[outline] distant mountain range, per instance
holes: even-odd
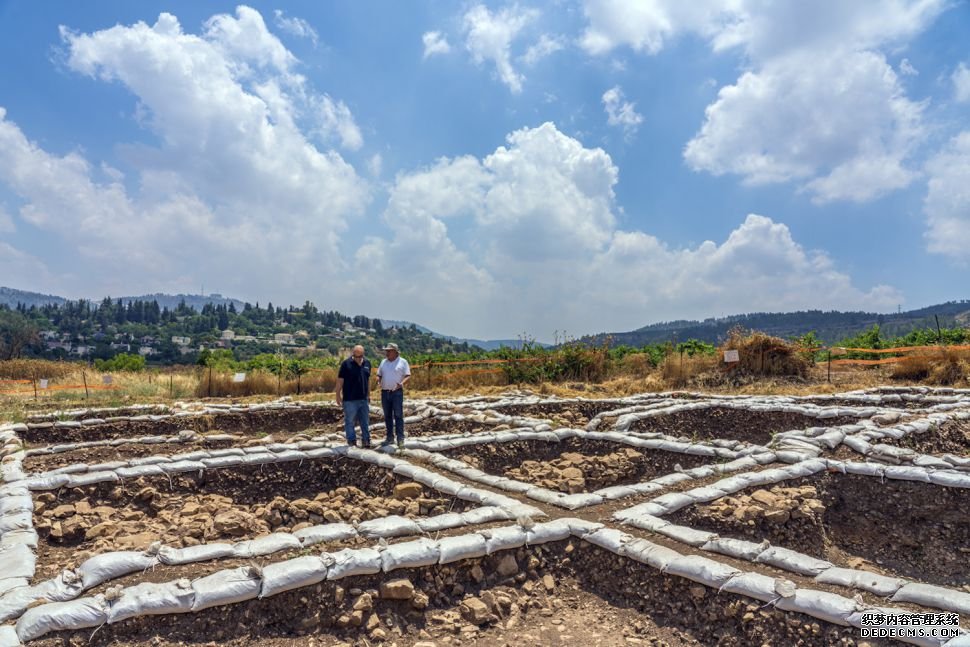
[[[702,320],[681,320],[651,324],[632,331],[596,334],[582,340],[599,344],[608,336],[614,345],[626,344],[634,346],[671,341],[678,342],[693,338],[712,343],[723,340],[731,328],[738,326],[785,338],[795,337],[813,331],[823,342],[832,343],[859,333],[876,324],[880,325],[884,337],[902,336],[916,328],[934,328],[938,320],[941,327],[970,327],[970,299],[963,299],[904,312],[881,314],[858,311],[850,312],[810,310],[787,313],[751,313]],[[206,304],[225,305],[232,303],[239,310],[245,305],[242,301],[217,294],[203,295],[173,295],[157,293],[148,295],[121,297],[123,301],[157,301],[161,307],[176,308],[181,301],[197,311]],[[13,307],[19,302],[27,305],[62,304],[67,300],[58,296],[0,287],[0,303]],[[518,348],[522,343],[521,339],[499,339],[487,340],[460,338],[436,332],[418,324],[413,324],[420,331],[454,343],[464,342],[488,350],[504,347]],[[410,327],[412,322],[381,318],[383,326]]]
[[[693,338],[714,344],[724,339],[730,329],[739,326],[784,338],[799,336],[813,331],[824,343],[833,343],[857,334],[878,324],[884,337],[902,336],[915,329],[936,327],[938,317],[939,326],[946,328],[970,326],[970,300],[964,299],[904,312],[884,314],[861,312],[820,311],[815,310],[786,313],[752,313],[702,320],[682,320],[652,324],[633,331],[606,333],[586,337],[585,341],[600,343],[607,337],[611,338],[612,344],[638,346],[669,341],[680,342]]]
[[[217,294],[201,295],[181,294],[173,295],[156,293],[147,295],[114,297],[115,302],[119,298],[125,303],[136,301],[157,301],[160,307],[174,309],[183,301],[190,307],[199,311],[207,304],[220,305],[228,305],[232,302],[238,310],[243,307],[244,302]],[[7,305],[13,307],[20,303],[30,306],[39,306],[49,304],[61,305],[68,300],[63,297],[20,290],[6,287],[0,287],[0,305]]]
[[[396,326],[397,327],[409,327],[413,324],[420,331],[445,340],[455,343],[460,343],[464,342],[470,345],[477,346],[485,350],[495,350],[503,347],[512,348],[520,348],[524,342],[520,339],[504,339],[484,340],[468,338],[461,338],[442,334],[431,330],[423,326],[406,321],[401,320],[381,319],[382,325],[386,327]],[[551,345],[539,342],[535,343],[545,347],[551,347]]]

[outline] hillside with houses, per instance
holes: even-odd
[[[206,304],[197,310],[183,301],[173,308],[160,306],[157,300],[145,301],[106,298],[97,303],[83,300],[37,305],[16,304],[12,308],[2,306],[10,315],[24,319],[34,332],[24,355],[48,359],[108,359],[121,353],[141,355],[151,364],[192,364],[206,351],[229,350],[237,360],[245,360],[266,353],[335,357],[346,355],[354,344],[362,344],[371,352],[389,342],[396,342],[404,352],[466,352],[473,349],[467,344],[454,342],[418,329],[415,325],[385,327],[380,320],[360,315],[348,316],[336,311],[322,311],[308,301],[302,306],[279,307],[245,303],[238,309],[235,304]]]

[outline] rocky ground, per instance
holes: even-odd
[[[780,612],[753,600],[716,592],[648,569],[628,569],[622,559],[579,540],[518,550],[514,553],[434,567],[395,572],[390,575],[358,577],[195,614],[145,617],[105,626],[94,632],[64,633],[32,643],[44,647],[75,645],[149,645],[168,647],[185,644],[276,647],[385,645],[404,647],[556,645],[649,645],[658,647],[778,645],[877,646],[883,643],[856,641],[856,630],[832,625],[801,615]]]
[[[588,456],[574,452],[565,452],[557,459],[550,461],[524,461],[520,467],[510,469],[505,472],[506,477],[535,484],[545,488],[570,493],[575,493],[593,490],[634,479],[637,471],[637,461],[643,458],[643,454],[631,448],[624,448],[619,451],[601,456]]]
[[[968,586],[970,579],[970,491],[909,481],[885,480],[851,475],[825,474],[792,481],[784,486],[742,492],[707,505],[690,506],[670,516],[670,521],[718,533],[723,537],[734,537],[757,541],[764,540],[848,567],[864,569],[941,585]]]
[[[921,434],[910,434],[898,440],[885,439],[880,442],[911,449],[920,453],[936,454],[949,453],[961,456],[970,457],[970,421],[947,421],[929,433]]]

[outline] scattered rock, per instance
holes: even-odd
[[[407,579],[401,578],[388,581],[382,582],[380,586],[380,597],[385,599],[402,600],[409,600],[414,596],[415,590],[413,583]]]

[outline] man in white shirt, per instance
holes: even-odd
[[[380,363],[377,374],[381,389],[381,401],[386,427],[386,439],[381,446],[391,445],[395,440],[395,433],[398,448],[403,448],[404,440],[404,425],[403,406],[404,386],[411,377],[409,363],[404,358],[400,357],[398,345],[390,342],[384,349],[387,357]]]

